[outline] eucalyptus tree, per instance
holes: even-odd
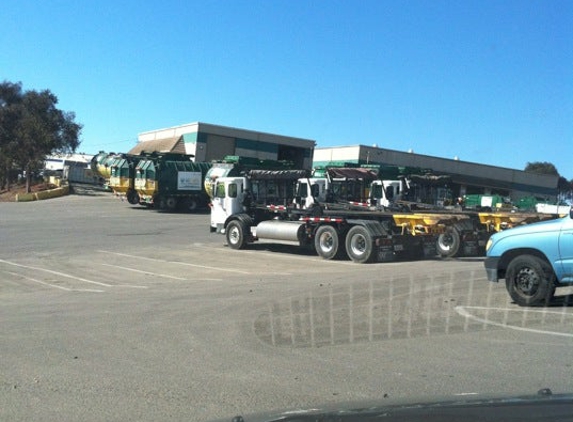
[[[20,83],[4,82],[0,85],[0,152],[2,156],[2,164],[5,168],[7,181],[9,184],[9,173],[12,168],[16,168],[24,172],[26,179],[26,191],[30,191],[32,173],[40,168],[46,156],[55,153],[68,153],[75,152],[80,143],[79,137],[83,126],[75,122],[75,114],[71,112],[66,112],[57,108],[58,98],[49,90],[35,90],[23,91]]]

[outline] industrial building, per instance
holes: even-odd
[[[99,177],[93,173],[90,167],[90,162],[94,155],[84,154],[55,154],[46,157],[44,163],[44,176],[53,183],[59,178],[70,182],[92,184],[98,183]]]
[[[557,197],[558,176],[536,174],[523,171],[459,160],[442,158],[363,145],[315,148],[316,142],[311,140],[204,123],[197,122],[178,126],[139,133],[137,145],[128,152],[136,155],[143,151],[174,152],[193,155],[196,162],[218,160],[228,155],[232,155],[277,160],[291,160],[301,169],[310,169],[317,166],[374,164],[392,167],[403,168],[406,176],[409,169],[441,176],[448,176],[448,188],[456,197],[474,193],[495,194],[508,197],[515,201],[527,196],[533,196],[550,201],[555,201]]]
[[[139,143],[128,152],[132,154],[138,154],[144,151],[173,152],[194,155],[194,162],[201,162],[219,160],[228,155],[232,155],[274,160],[288,160],[294,162],[297,167],[303,169],[311,169],[314,149],[316,142],[312,140],[291,137],[248,130],[196,122],[183,125],[140,133],[138,137]]]
[[[341,165],[345,163],[352,164],[375,164],[424,170],[431,174],[449,176],[449,187],[455,195],[461,197],[466,194],[480,193],[491,194],[496,194],[509,197],[515,201],[527,196],[534,196],[552,201],[556,200],[557,194],[558,176],[537,174],[523,171],[481,164],[454,159],[449,159],[380,148],[375,146],[356,145],[352,146],[315,148],[313,166]]]

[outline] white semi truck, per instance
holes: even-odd
[[[417,258],[435,255],[434,238],[427,236],[413,236],[407,225],[396,225],[392,213],[382,211],[330,208],[327,202],[321,203],[322,194],[319,183],[314,183],[305,171],[295,170],[272,171],[264,170],[252,170],[240,177],[219,177],[210,182],[212,195],[210,228],[212,232],[225,234],[229,246],[234,249],[240,249],[257,240],[268,240],[279,243],[287,243],[314,250],[324,259],[340,258],[345,256],[358,263],[391,261],[401,257]]]

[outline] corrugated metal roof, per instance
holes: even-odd
[[[452,178],[448,175],[437,175],[427,174],[425,175],[410,175],[409,177],[412,182],[417,182],[429,185],[441,185],[452,182]]]
[[[170,152],[175,153],[186,154],[184,142],[182,136],[173,137],[140,142],[127,153],[136,155],[142,152],[164,152],[162,153]]]
[[[331,177],[336,178],[364,179],[368,180],[372,180],[377,179],[377,173],[372,170],[364,168],[329,168],[328,171]]]
[[[254,169],[249,171],[249,175],[251,179],[268,180],[295,180],[301,178],[308,177],[308,171],[304,170],[260,170]]]

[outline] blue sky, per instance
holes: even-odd
[[[0,80],[21,81],[25,89],[50,89],[58,96],[60,109],[76,112],[76,120],[84,125],[80,152],[127,151],[134,145],[140,132],[198,121],[317,140],[318,147],[363,144],[404,151],[412,149],[417,153],[521,169],[530,161],[549,161],[568,179],[573,179],[573,0],[468,1],[392,1],[376,0],[330,1],[274,0],[52,1],[4,0],[0,17]]]

